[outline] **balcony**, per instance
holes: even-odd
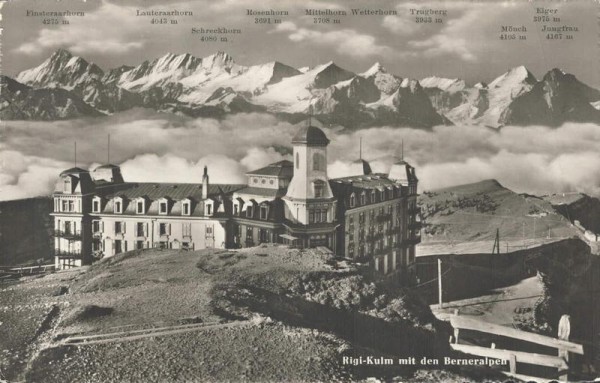
[[[376,221],[379,223],[384,223],[392,220],[392,214],[381,214],[383,215],[379,215],[376,217]]]
[[[409,222],[408,227],[411,229],[417,230],[421,229],[422,225],[423,224],[419,221],[415,221],[410,223]]]
[[[383,238],[383,233],[373,233],[375,234],[370,234],[366,236],[366,240],[369,241],[375,241],[379,240]]]
[[[67,258],[82,258],[82,254],[81,251],[77,250],[71,250],[55,249],[55,256]]]
[[[400,226],[397,226],[390,228],[386,230],[386,234],[388,235],[392,235],[396,234],[401,233],[402,230]]]
[[[420,207],[416,206],[415,207],[409,208],[408,211],[409,214],[420,214],[421,212],[421,211]]]
[[[81,232],[79,231],[73,231],[55,230],[54,235],[55,237],[59,237],[64,238],[71,241],[72,240],[77,240],[77,241],[81,240]]]

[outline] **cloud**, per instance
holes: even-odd
[[[70,17],[68,25],[61,25],[39,30],[38,35],[31,41],[25,42],[16,48],[16,52],[31,55],[37,54],[41,51],[47,49],[66,48],[77,54],[123,54],[135,50],[139,50],[144,47],[145,41],[139,37],[139,25],[132,21],[131,15],[135,14],[135,8],[105,2],[96,10],[87,13],[82,17]]]
[[[85,119],[49,122],[33,121],[6,121],[0,148],[0,200],[50,194],[60,172],[73,164],[73,141],[77,140],[78,166],[89,168],[106,161],[106,134],[111,133],[111,162],[121,165],[126,180],[156,182],[200,182],[204,165],[208,166],[212,183],[244,183],[246,172],[290,157],[291,140],[298,127],[267,114],[255,113],[231,115],[221,120],[180,116],[144,110],[133,110],[100,119]],[[600,196],[600,131],[597,125],[568,123],[556,129],[541,126],[519,127],[507,126],[498,131],[476,126],[438,126],[430,130],[388,127],[379,127],[350,132],[338,129],[324,129],[330,139],[328,169],[331,177],[349,176],[355,172],[351,164],[359,157],[359,139],[363,139],[363,158],[369,161],[375,172],[387,172],[401,154],[402,140],[404,144],[404,158],[416,167],[422,191],[494,178],[514,191],[541,194],[553,192],[578,191]]]
[[[299,43],[305,42],[322,46],[328,46],[336,50],[338,53],[354,57],[366,57],[376,55],[385,55],[389,58],[395,54],[394,50],[387,46],[378,44],[375,37],[368,34],[360,33],[353,29],[340,29],[324,32],[313,30],[307,28],[299,27],[293,22],[287,21],[278,25],[275,29],[276,32],[282,32],[289,33],[288,37],[291,41]]]
[[[68,164],[64,162],[41,157],[24,155],[19,152],[11,150],[0,151],[0,200],[9,200],[26,198],[49,194],[53,189],[59,173],[67,168]]]

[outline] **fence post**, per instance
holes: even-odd
[[[564,340],[568,341],[570,336],[570,315],[565,314],[560,317],[558,328],[558,338]],[[558,348],[558,356],[564,359],[567,364],[569,363],[569,353],[566,349]],[[569,377],[568,370],[564,371],[559,371],[560,377],[559,375],[559,380],[563,381],[568,382]]]
[[[516,373],[516,357],[513,353],[512,355],[511,353],[509,362],[510,372],[514,374]]]

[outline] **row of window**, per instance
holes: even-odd
[[[81,211],[81,204],[80,200],[75,201],[73,200],[60,200],[56,199],[55,202],[54,211],[57,212],[77,212]]]
[[[116,255],[117,254],[129,251],[134,249],[138,250],[150,248],[151,246],[150,242],[141,240],[134,241],[118,240],[114,240],[112,243],[112,249]],[[159,241],[156,245],[156,247],[164,249],[172,248],[183,249],[193,249],[193,244],[188,241],[177,242]],[[106,250],[104,241],[96,241],[92,242],[92,252],[102,252]],[[132,243],[132,245],[128,244]]]
[[[373,190],[369,193],[365,191],[361,192],[358,197],[359,201],[357,201],[357,196],[354,192],[350,196],[350,207],[352,208],[357,206],[357,202],[362,206],[369,203],[371,204],[379,202],[383,202],[389,200],[400,197],[401,192],[400,188],[385,188],[379,191]]]
[[[262,220],[267,220],[269,217],[269,205],[260,205],[257,210],[253,204],[249,204],[246,208],[245,213],[246,218],[256,218],[254,213],[259,212],[258,218]],[[234,215],[241,215],[239,209],[239,205],[235,203],[234,208]]]
[[[149,224],[145,222],[135,222],[133,226],[135,236],[141,237],[145,237],[149,236]],[[126,222],[119,222],[114,222],[114,234],[125,234],[128,226]],[[171,235],[171,223],[159,223],[158,230],[159,235]],[[104,232],[104,222],[100,221],[92,221],[92,229],[94,233],[100,233]],[[192,223],[182,223],[182,236],[186,237],[190,237],[192,232]],[[213,226],[206,226],[205,230],[206,236],[213,236]]]
[[[165,199],[158,202],[158,211],[160,215],[165,215],[169,214],[169,201]],[[191,200],[185,200],[181,202],[181,214],[188,217],[191,213]],[[136,200],[135,203],[135,210],[136,214],[146,214],[146,204],[144,200]],[[116,214],[122,214],[124,206],[122,200],[116,199],[113,205],[113,212]],[[101,213],[101,203],[100,199],[94,199],[93,202],[92,211],[97,213]],[[212,215],[212,209],[213,207],[211,203],[206,203],[205,206],[206,211],[206,215]]]

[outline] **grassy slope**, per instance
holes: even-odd
[[[501,185],[496,180],[487,180],[481,182],[442,189],[431,192],[424,192],[419,201],[424,221],[423,242],[419,247],[419,254],[446,252],[464,253],[482,251],[491,251],[496,234],[496,229],[500,231],[501,251],[505,252],[507,243],[511,251],[524,244],[529,246],[575,235],[576,231],[565,218],[556,212],[549,202],[536,197],[517,194]]]
[[[441,352],[447,348],[447,334],[441,330],[428,308],[405,291],[374,284],[370,276],[345,265],[333,269],[319,253],[274,246],[231,251],[213,250],[186,252],[149,250],[138,253],[132,252],[101,261],[93,266],[24,281],[0,296],[0,303],[9,310],[21,305],[31,289],[39,289],[40,293],[33,307],[43,307],[47,312],[55,305],[59,312],[46,326],[47,331],[34,338],[40,321],[10,318],[0,329],[10,331],[29,322],[28,330],[15,335],[13,343],[0,343],[0,349],[16,349],[19,340],[28,345],[29,355],[19,354],[21,360],[35,356],[29,367],[1,365],[11,376],[33,382],[178,381],[311,381],[356,380],[375,375],[403,375],[410,381],[429,381],[434,374],[455,381],[456,373],[445,371],[432,373],[411,368],[366,370],[341,366],[341,355],[415,355],[435,349]],[[95,334],[198,322],[229,321],[242,318],[263,318],[241,327],[198,331],[131,341],[80,346],[56,346],[60,339],[78,334]],[[88,315],[91,308],[103,315]]]

